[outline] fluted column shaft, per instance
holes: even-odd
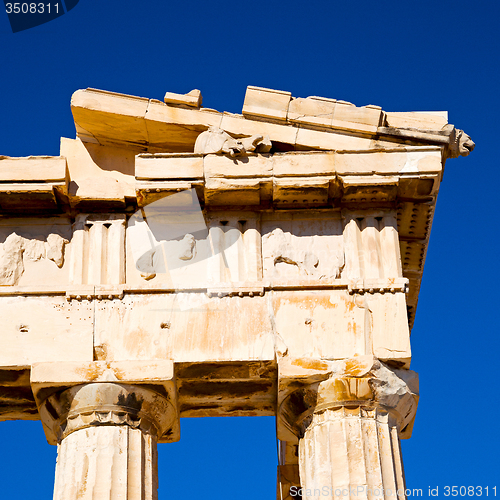
[[[156,437],[125,425],[94,426],[78,430],[66,437],[59,446],[53,500],[157,500],[157,468]]]
[[[290,498],[301,496],[302,500],[316,500],[320,498],[367,500],[405,500],[405,487],[403,466],[399,438],[410,437],[418,400],[418,377],[415,372],[391,368],[372,356],[359,357],[337,361],[325,361],[313,363],[306,360],[282,360],[279,365],[280,383],[279,391],[278,430],[279,439],[292,443],[298,442],[300,487],[294,485],[290,486]]]
[[[404,499],[405,482],[398,433],[397,422],[389,412],[375,408],[367,409],[362,407],[352,408],[342,406],[315,413],[299,444],[299,456],[300,474],[303,500],[316,500],[318,496],[347,499],[354,498],[358,500],[390,498],[394,500]]]
[[[166,394],[143,386],[109,382],[101,382],[77,385],[52,394],[43,401],[40,410],[42,421],[58,442],[58,454],[53,500],[157,500],[157,439],[172,428],[175,417],[175,405]]]

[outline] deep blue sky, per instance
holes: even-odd
[[[196,87],[202,91],[205,106],[240,113],[247,84],[289,91],[296,97],[315,95],[347,100],[359,105],[377,104],[387,111],[448,110],[450,122],[465,130],[477,144],[471,156],[448,161],[436,211],[412,341],[414,370],[420,372],[421,396],[412,440],[402,443],[408,488],[440,487],[440,498],[445,485],[484,486],[500,486],[498,450],[500,443],[496,427],[499,333],[495,286],[498,280],[498,176],[499,44],[500,1],[379,1],[195,2],[108,0],[81,0],[71,12],[43,26],[12,34],[6,15],[0,12],[0,111],[1,115],[0,156],[58,155],[60,136],[75,137],[69,102],[75,89],[90,87],[159,99],[168,91],[184,93]],[[181,422],[182,442],[160,447],[160,499],[202,497],[206,500],[275,498],[276,448],[273,418],[230,418],[226,419],[186,419]],[[40,422],[0,423],[1,454],[0,499],[51,499],[56,450],[45,442]]]

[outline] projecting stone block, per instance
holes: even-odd
[[[389,174],[396,175],[407,175],[425,173],[437,173],[442,171],[442,153],[440,149],[436,148],[432,148],[422,151],[422,148],[412,150],[407,148],[411,150],[403,151],[395,151],[387,153],[376,152],[358,153],[354,154],[346,153],[337,154],[335,165],[337,173],[341,175],[353,175],[376,174],[385,175]]]
[[[205,187],[205,203],[212,205],[232,205],[236,206],[249,205],[260,205],[261,198],[260,193],[260,180],[251,178],[247,179],[238,179],[208,178]]]
[[[55,211],[58,207],[57,193],[64,196],[68,194],[68,175],[66,157],[47,157],[47,156],[19,158],[4,157],[0,156],[0,204],[3,210],[9,210],[13,212],[25,212],[37,210],[44,210]]]
[[[225,155],[213,155],[209,154],[204,157],[204,174],[207,179],[222,178],[248,178],[261,179],[273,176],[273,160],[272,156],[265,154],[251,154],[242,158],[235,158]]]
[[[305,98],[307,99],[301,98],[292,99],[289,106],[287,120],[293,123],[330,127],[333,118],[335,106],[335,100],[320,99],[312,97]]]
[[[204,175],[203,168],[203,155],[184,154],[173,154],[142,154],[137,156],[135,160],[135,176],[137,180],[156,180],[185,179],[202,180]]]
[[[381,107],[370,105],[362,107],[357,107],[349,103],[337,101],[333,115],[333,123],[342,121],[362,124],[376,128],[380,125],[382,114]]]
[[[329,150],[363,150],[370,149],[372,140],[366,137],[360,137],[337,132],[333,130],[323,131],[316,130],[300,127],[296,132],[295,144],[297,149],[306,150],[316,149]],[[350,125],[350,129],[357,128]],[[346,125],[346,121],[340,123]],[[342,129],[344,127],[337,127]]]
[[[291,93],[289,92],[275,90],[258,87],[248,86],[243,107],[243,115],[250,117],[262,117],[286,121],[287,117],[288,108],[291,98]]]
[[[332,152],[293,152],[289,153],[277,153],[272,156],[273,168],[273,173],[274,177],[282,177],[331,176],[335,175],[335,161],[336,155]]]
[[[391,127],[415,129],[434,130],[441,130],[448,122],[448,112],[386,112],[386,118],[387,126]]]
[[[164,97],[164,102],[168,105],[182,105],[191,107],[195,108],[199,108],[202,103],[202,96],[200,90],[195,89],[186,94],[178,94],[170,92],[167,92]]]

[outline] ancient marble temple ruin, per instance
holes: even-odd
[[[54,500],[157,499],[157,444],[180,439],[180,417],[276,415],[280,453],[277,477],[277,499],[313,499],[327,487],[334,498],[373,498],[404,499],[404,478],[399,439],[410,438],[418,402],[418,375],[410,369],[410,331],[414,318],[436,200],[446,159],[468,154],[475,145],[466,134],[447,123],[446,112],[386,112],[374,105],[358,107],[344,101],[318,97],[294,98],[287,92],[248,86],[241,115],[203,108],[200,91],[165,95],[164,102],[92,89],[75,91],[71,103],[77,139],[62,138],[60,157],[0,157],[0,308],[2,320],[0,359],[0,419],[41,419],[48,443],[58,446]]]

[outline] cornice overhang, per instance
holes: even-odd
[[[392,149],[400,145],[427,145],[444,146],[447,158],[469,153],[473,146],[472,140],[460,149],[455,128],[447,123],[447,112],[421,112],[399,113],[384,112],[380,107],[371,105],[358,107],[344,101],[315,97],[293,99],[290,93],[255,87],[248,87],[241,115],[200,107],[201,95],[193,107],[193,97],[168,93],[164,102],[156,100],[93,89],[77,90],[72,97],[71,104],[77,135],[83,142],[131,148],[138,152],[193,152],[197,135],[211,127],[218,128],[236,137],[251,136],[257,134],[268,135],[273,144],[273,151],[308,150],[349,150]]]

